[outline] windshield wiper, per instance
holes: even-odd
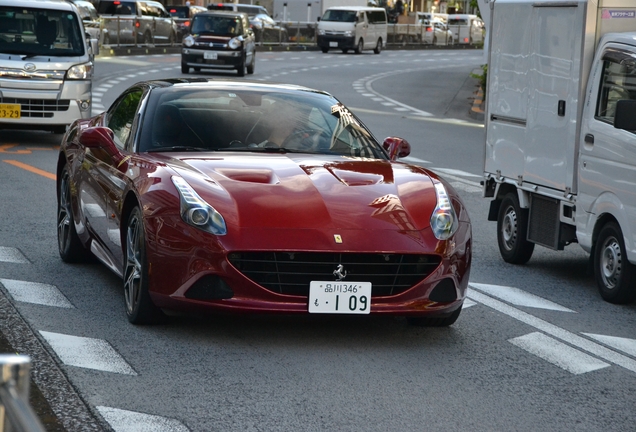
[[[172,151],[176,152],[181,151],[212,151],[212,149],[203,148],[190,146],[164,146],[166,147],[161,147],[149,149],[148,152],[155,152]]]

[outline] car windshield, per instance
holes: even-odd
[[[84,43],[78,16],[70,11],[38,9],[38,8],[0,6],[0,52],[10,54],[21,54],[26,58],[40,55],[51,56],[79,56],[84,55]]]
[[[139,151],[187,151],[201,149],[209,151],[256,152],[332,154],[383,159],[388,158],[382,147],[355,115],[332,96],[312,91],[294,91],[275,89],[252,90],[238,89],[213,89],[189,86],[174,86],[153,91],[146,111]]]
[[[346,22],[355,22],[356,13],[355,11],[341,10],[335,10],[327,10],[321,19],[323,21]]]
[[[191,32],[194,34],[212,34],[222,36],[234,36],[240,33],[240,18],[233,16],[194,16],[191,26]]]

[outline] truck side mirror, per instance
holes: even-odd
[[[616,106],[615,111],[614,126],[615,128],[630,131],[636,131],[636,100],[618,100]]]

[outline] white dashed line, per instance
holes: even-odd
[[[9,247],[0,247],[0,262],[5,262],[23,264],[28,264],[29,262],[19,250],[15,248]]]
[[[55,307],[68,308],[75,308],[68,299],[53,285],[16,280],[4,279],[0,279],[0,283],[4,286],[9,293],[16,301],[21,302]]]
[[[189,432],[189,429],[177,420],[148,414],[102,406],[95,407],[99,412],[110,425],[115,432],[153,432],[157,431],[168,432]]]
[[[510,343],[555,365],[573,374],[581,374],[590,372],[611,366],[610,365],[554,339],[547,336],[539,332],[535,332],[527,335],[515,338],[509,340]]]
[[[138,375],[114,349],[109,343],[103,340],[42,331],[39,331],[65,365],[116,373],[130,375]]]

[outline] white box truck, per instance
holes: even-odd
[[[483,195],[491,200],[488,220],[497,221],[497,238],[501,256],[509,263],[524,264],[531,258],[535,244],[561,251],[567,244],[578,243],[590,256],[590,261],[601,296],[611,303],[627,303],[636,299],[636,2],[632,0],[493,0],[482,0],[481,11],[488,28],[488,75],[486,97],[486,132]]]

